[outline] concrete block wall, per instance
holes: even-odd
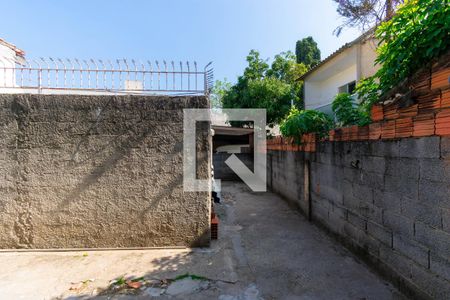
[[[221,152],[213,154],[214,178],[216,179],[225,180],[229,181],[240,180],[239,176],[232,170],[228,166],[225,162],[232,154],[226,153],[219,153]],[[244,163],[252,172],[253,170],[253,164],[254,160],[253,153],[237,153],[233,155],[238,156],[238,159]]]
[[[268,150],[268,181],[272,190],[282,195],[291,202],[303,203],[308,201],[299,190],[304,186],[304,170],[302,166],[310,165],[309,195],[311,218],[319,223],[344,243],[363,257],[414,297],[428,299],[450,299],[450,137],[431,137],[355,142],[319,142],[315,153],[309,153]]]
[[[267,184],[273,191],[281,195],[290,202],[290,204],[297,207],[302,211],[306,213],[308,210],[307,203],[304,198],[305,189],[304,172],[305,152],[287,151],[268,151],[267,172]]]
[[[0,95],[0,248],[97,248],[175,246],[204,246],[209,244],[210,197],[208,192],[188,193],[183,191],[183,108],[205,108],[210,106],[206,97],[122,96],[41,95],[25,95]],[[199,126],[197,137],[197,147],[199,151],[198,174],[200,178],[210,178],[211,139],[209,126]]]

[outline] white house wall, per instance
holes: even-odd
[[[6,70],[2,68],[11,68],[15,67],[13,60],[15,59],[16,55],[15,51],[5,46],[0,44],[0,92],[7,92],[8,89],[4,87],[11,87],[15,86],[15,73],[13,69]]]
[[[326,62],[306,77],[304,81],[305,97],[305,109],[314,109],[325,106],[330,104],[338,92],[339,87],[351,82],[356,81],[374,75],[380,67],[374,63],[377,56],[376,51],[378,43],[375,39],[371,39],[355,44],[351,48],[346,49],[330,60]]]
[[[339,87],[355,80],[356,80],[357,69],[356,62],[346,69],[327,79],[323,81],[311,81],[305,80],[305,109],[312,109],[326,105],[331,103],[334,98],[338,92]]]
[[[373,39],[366,41],[361,45],[360,72],[357,80],[373,76],[376,72],[380,66],[375,64],[375,60],[377,56],[376,51],[377,41]]]

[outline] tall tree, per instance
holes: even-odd
[[[244,70],[243,75],[238,77],[237,83],[227,90],[222,98],[223,108],[265,108],[267,113],[267,121],[270,126],[280,122],[282,118],[286,115],[292,104],[300,108],[302,107],[301,94],[301,89],[302,83],[297,80],[308,69],[302,64],[296,64],[295,55],[291,52],[284,52],[276,56],[271,65],[268,64],[266,60],[261,59],[258,51],[252,50],[247,57],[248,66]],[[245,122],[231,122],[231,126],[252,126]]]
[[[404,2],[404,0],[332,0],[338,4],[337,11],[344,19],[344,22],[333,31],[338,37],[345,27],[356,27],[362,30],[366,30],[369,28],[381,23],[382,21],[390,19],[394,15],[396,7],[400,4]]]
[[[210,95],[211,108],[221,108],[222,106],[223,98],[227,92],[231,89],[232,85],[231,83],[227,81],[226,77],[223,81],[217,80],[215,82]]]
[[[309,68],[314,65],[320,62],[321,58],[321,53],[317,45],[317,44],[311,36],[308,37],[301,40],[297,41],[296,46],[296,59],[297,63],[301,63]]]
[[[269,68],[269,67],[268,63],[264,60],[260,58],[260,54],[257,50],[252,49],[246,59],[249,65],[245,68],[243,77],[250,80],[256,79],[260,79],[264,77],[265,73]]]
[[[282,81],[290,85],[291,87],[291,101],[297,108],[302,109],[304,108],[303,97],[303,81],[299,80],[301,76],[309,69],[304,63],[296,63],[296,56],[290,51],[286,51],[288,52],[283,52],[275,56],[270,69],[265,73],[269,77],[273,77]]]

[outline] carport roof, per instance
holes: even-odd
[[[255,131],[251,128],[245,128],[226,126],[212,125],[212,129],[214,129],[216,135],[226,135],[239,136],[252,134]]]

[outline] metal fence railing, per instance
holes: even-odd
[[[200,70],[195,62],[186,62],[146,61],[121,59],[113,60],[90,60],[42,58],[27,60],[21,58],[15,59],[0,56],[0,91],[22,91],[42,93],[49,93],[74,91],[78,93],[88,92],[95,93],[129,93],[150,94],[154,93],[173,94],[208,94],[212,88],[213,80],[212,62]]]

